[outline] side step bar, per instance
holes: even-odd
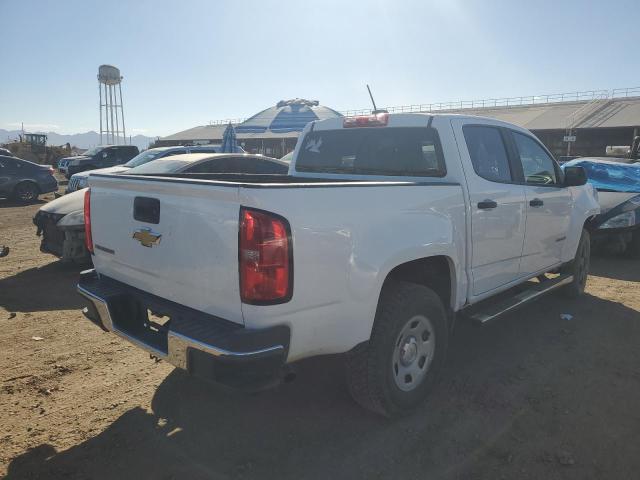
[[[523,291],[521,291],[506,299],[498,302],[492,302],[487,304],[482,303],[470,307],[465,315],[468,319],[477,324],[482,325],[531,301],[555,289],[573,282],[573,275],[561,275],[552,279],[544,280]]]

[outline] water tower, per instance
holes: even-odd
[[[126,136],[124,120],[123,106],[121,85],[122,77],[119,69],[111,65],[100,65],[98,74],[100,102],[99,101],[100,117],[100,144],[119,144],[122,138],[123,143],[126,144]]]

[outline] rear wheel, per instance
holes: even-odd
[[[448,342],[448,330],[444,306],[436,293],[424,286],[410,283],[393,281],[386,284],[381,296],[370,341],[360,345],[347,355],[347,383],[351,394],[356,401],[369,410],[388,416],[398,415],[421,404],[427,396],[444,364]]]
[[[570,298],[576,298],[584,293],[587,280],[590,263],[590,233],[584,228],[576,251],[576,253],[573,261],[566,265],[561,270],[561,274],[571,274],[573,277],[573,281],[562,289],[563,293]]]
[[[31,182],[22,182],[15,187],[14,191],[14,195],[15,199],[21,202],[26,203],[34,202],[38,198],[39,192],[38,186]]]

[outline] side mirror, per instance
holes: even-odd
[[[587,177],[586,172],[584,168],[580,166],[568,166],[564,168],[564,185],[568,187],[573,186],[581,186],[587,183]]]

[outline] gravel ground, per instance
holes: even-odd
[[[0,260],[0,477],[14,478],[80,479],[91,478],[273,478],[352,479],[356,478],[537,479],[637,479],[640,463],[640,262],[623,259],[594,259],[587,295],[574,302],[552,295],[482,329],[461,324],[454,336],[443,380],[424,407],[404,419],[390,421],[365,412],[352,402],[345,388],[340,357],[317,358],[300,364],[296,381],[269,392],[249,396],[222,390],[155,362],[143,352],[89,324],[79,311],[83,304],[73,289],[80,268],[61,264],[54,257],[41,253],[31,218],[41,205],[19,206],[0,199],[0,242],[12,246],[10,256]],[[560,319],[563,312],[574,316],[570,321]]]

